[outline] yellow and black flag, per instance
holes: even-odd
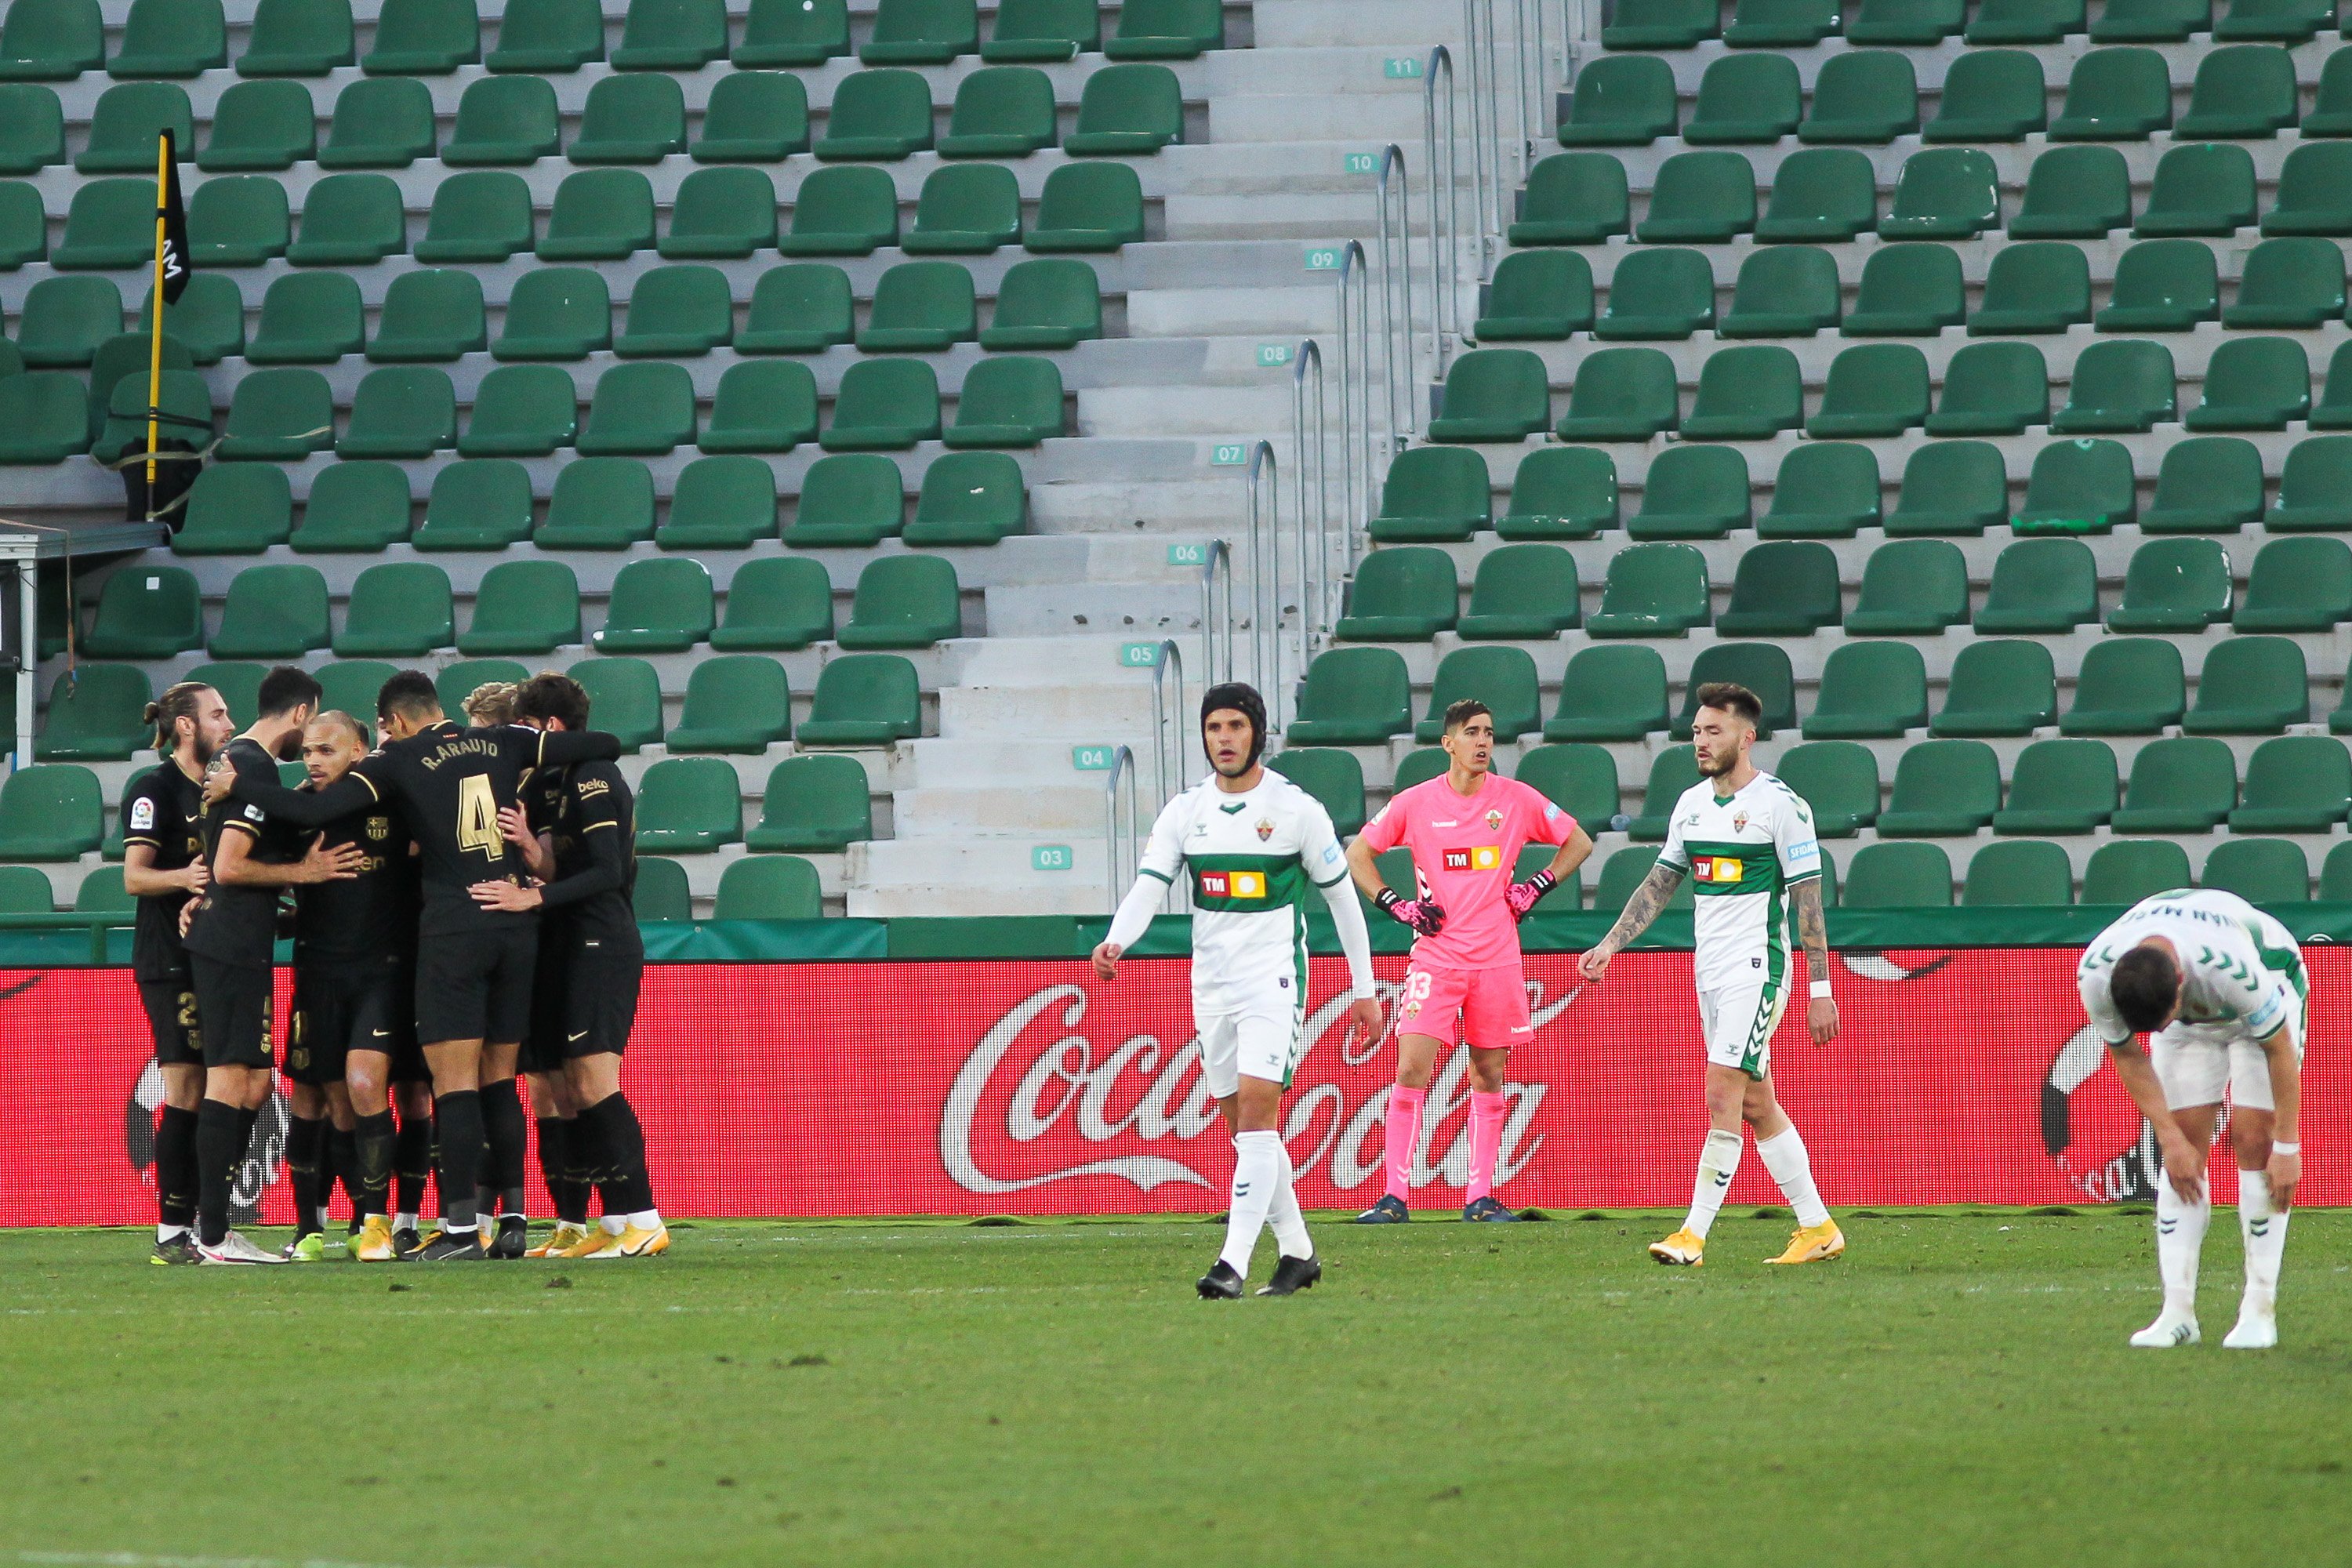
[[[160,137],[158,172],[158,284],[163,304],[176,303],[189,279],[189,250],[184,207],[176,171],[177,155],[172,131],[163,130]]]

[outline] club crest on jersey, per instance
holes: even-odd
[[[390,829],[388,817],[381,816],[369,816],[366,825],[366,832],[370,839],[381,841],[388,836]]]
[[[1485,815],[1484,819],[1490,831],[1499,832],[1504,823],[1504,814],[1498,809],[1489,809]]]
[[[1202,896],[1236,900],[1263,900],[1266,895],[1266,879],[1263,872],[1242,870],[1215,870],[1204,869],[1199,872],[1199,889]]]
[[[1744,831],[1749,820],[1744,808],[1736,814],[1732,821],[1732,827],[1735,832]]]
[[[1444,868],[1450,871],[1478,870],[1493,870],[1501,864],[1499,846],[1480,846],[1467,848],[1449,849],[1443,851]]]
[[[1742,880],[1744,863],[1741,859],[1726,857],[1695,856],[1693,859],[1693,878],[1696,882],[1719,885],[1738,883]]]
[[[1275,830],[1275,825],[1268,819],[1262,818],[1254,826],[1256,836],[1262,843],[1271,839]]]

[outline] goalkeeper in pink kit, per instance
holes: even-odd
[[[1591,839],[1571,816],[1536,789],[1490,772],[1495,737],[1491,712],[1483,703],[1465,700],[1446,709],[1442,742],[1451,763],[1446,773],[1396,794],[1349,847],[1347,861],[1363,894],[1418,933],[1395,1018],[1400,1059],[1386,1113],[1386,1192],[1359,1222],[1399,1223],[1410,1220],[1409,1181],[1419,1147],[1427,1086],[1440,1055],[1460,1039],[1468,1044],[1471,1079],[1471,1164],[1464,1219],[1508,1222],[1517,1217],[1491,1194],[1506,1116],[1505,1071],[1510,1048],[1532,1037],[1517,927],[1535,903],[1589,857]],[[1417,897],[1404,900],[1381,882],[1374,857],[1402,844],[1412,851]],[[1549,866],[1522,884],[1511,880],[1519,850],[1538,842],[1559,847]]]

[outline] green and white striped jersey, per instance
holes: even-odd
[[[2268,1038],[2284,1022],[2301,1022],[2307,981],[2298,945],[2288,928],[2237,896],[2220,889],[2179,889],[2165,891],[2138,902],[2091,943],[2078,964],[2078,989],[2085,1012],[2105,1043],[2117,1046],[2133,1039],[2133,1032],[2114,1006],[2109,989],[2114,963],[2126,952],[2152,936],[2169,941],[2180,961],[2181,991],[2178,1023],[2196,1035],[2217,1041]]]
[[[1685,872],[1695,897],[1695,979],[1699,991],[1784,984],[1789,957],[1789,888],[1821,875],[1820,853],[1812,817],[1807,803],[1776,776],[1760,772],[1728,797],[1717,797],[1713,781],[1704,780],[1683,794],[1674,810],[1659,863]]]

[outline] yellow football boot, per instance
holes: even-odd
[[[570,1248],[587,1239],[588,1233],[584,1227],[560,1221],[551,1233],[540,1244],[526,1249],[523,1255],[527,1259],[564,1256]]]
[[[1832,1218],[1815,1226],[1801,1228],[1793,1233],[1788,1248],[1780,1256],[1768,1261],[1774,1265],[1795,1265],[1831,1260],[1841,1257],[1845,1248],[1845,1239]]]
[[[583,1258],[599,1255],[617,1241],[619,1237],[594,1226],[586,1230],[579,1239],[556,1256],[567,1258]]]
[[[388,1217],[379,1215],[367,1218],[359,1233],[351,1238],[349,1249],[352,1258],[362,1263],[393,1262],[397,1258]]]
[[[593,1260],[654,1257],[667,1251],[670,1238],[665,1226],[648,1230],[631,1225],[617,1237],[608,1238],[611,1244],[586,1256]]]
[[[1649,1254],[1658,1262],[1668,1265],[1696,1267],[1703,1265],[1705,1239],[1685,1226],[1649,1247]]]

